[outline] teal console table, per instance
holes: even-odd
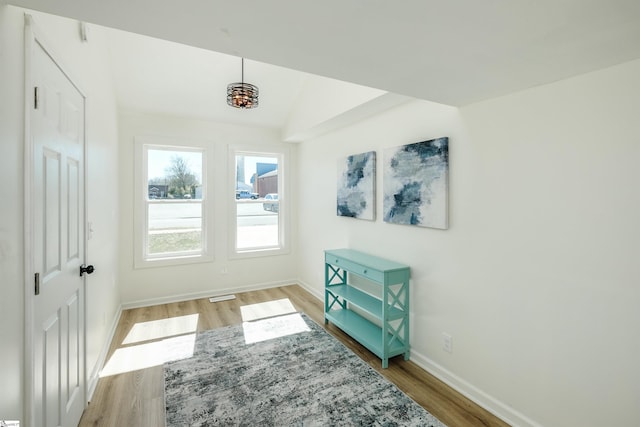
[[[324,313],[325,325],[330,321],[382,359],[382,368],[388,368],[388,358],[404,353],[404,359],[408,361],[410,356],[409,333],[409,315],[410,299],[409,286],[410,270],[408,266],[350,249],[325,250],[325,308]],[[353,275],[366,279],[380,287],[379,292],[366,292],[352,285]]]

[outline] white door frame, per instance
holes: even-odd
[[[25,304],[24,311],[25,315],[24,322],[24,388],[25,392],[24,421],[25,426],[31,426],[35,420],[34,383],[34,349],[33,334],[34,324],[33,320],[35,291],[35,271],[33,259],[34,242],[33,227],[34,215],[33,208],[34,202],[32,198],[33,190],[33,144],[31,128],[31,121],[32,108],[35,96],[32,79],[32,55],[36,43],[40,45],[83,97],[87,98],[85,92],[81,89],[65,67],[58,61],[59,56],[39,30],[31,15],[25,13],[24,38],[24,82],[25,86],[24,107],[24,258],[24,293]],[[84,387],[82,391],[85,409],[87,405],[87,391],[88,381],[86,357],[86,304],[86,274],[81,285],[84,289],[83,332],[83,361]],[[87,143],[86,120],[87,110],[85,101],[84,106],[84,134],[82,143],[84,155],[84,173],[82,177],[84,181],[84,209],[85,230],[87,218]],[[88,260],[87,240],[88,235],[85,231],[83,260]]]

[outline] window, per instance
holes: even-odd
[[[280,152],[271,153],[236,150],[232,150],[231,165],[235,166],[233,172],[233,192],[235,200],[232,219],[235,232],[234,247],[234,253],[238,255],[249,255],[274,254],[285,250],[284,214],[285,210],[284,172],[284,153]]]
[[[170,145],[157,141],[137,140],[138,158],[141,164],[136,167],[136,180],[138,184],[137,199],[137,215],[143,226],[138,230],[136,266],[144,266],[206,261],[211,259],[209,253],[211,234],[207,217],[208,207],[206,169],[208,152],[204,146],[189,146],[174,142]]]

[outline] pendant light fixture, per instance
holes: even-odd
[[[227,86],[227,104],[235,108],[245,109],[249,109],[258,107],[258,100],[259,92],[258,88],[254,85],[244,82],[244,58],[242,58],[242,78],[241,82],[232,83]]]

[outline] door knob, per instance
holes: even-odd
[[[81,278],[84,274],[84,273],[88,274],[92,274],[94,271],[95,270],[93,265],[89,265],[87,266],[84,264],[83,263],[80,267],[80,274]]]

